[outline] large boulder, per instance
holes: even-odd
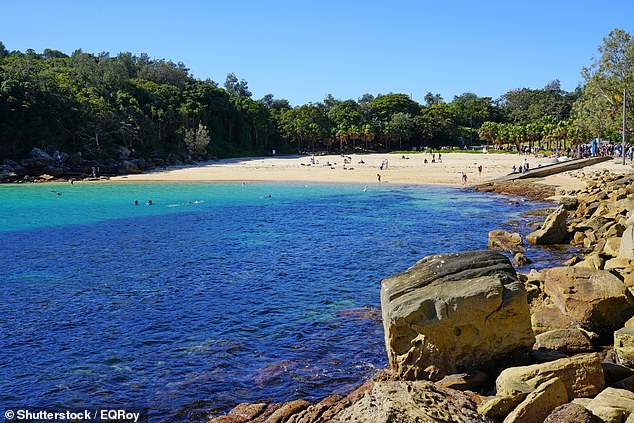
[[[569,398],[584,397],[591,397],[597,395],[605,386],[604,376],[599,355],[595,353],[589,354],[580,354],[572,357],[559,359],[554,361],[526,366],[508,368],[501,372],[496,381],[496,396],[513,396],[520,392],[533,391],[544,382],[557,377],[564,383]]]
[[[502,254],[491,251],[474,251],[462,253],[428,256],[405,271],[382,281],[381,296],[383,321],[388,358],[391,366],[398,376],[405,379],[439,379],[447,374],[480,369],[485,370],[503,365],[505,360],[521,356],[518,352],[530,350],[534,342],[525,290],[509,260]]]
[[[331,421],[336,422],[363,422],[384,423],[397,422],[404,423],[433,422],[437,421],[450,422],[492,422],[487,418],[476,411],[476,405],[465,395],[458,391],[439,387],[430,382],[422,381],[389,381],[376,383],[361,399],[337,414]]]
[[[611,336],[614,330],[622,327],[634,312],[634,306],[631,301],[630,296],[624,283],[608,271],[590,269],[578,267],[559,267],[550,269],[547,273],[544,284],[544,290],[550,297],[555,305],[566,315],[583,327],[604,336]]]
[[[526,236],[527,243],[542,245],[559,244],[565,240],[568,234],[566,224],[568,213],[563,207],[559,207],[547,217],[541,228]]]
[[[634,393],[630,391],[622,389],[618,389],[609,387],[600,393],[586,405],[586,408],[602,422],[624,422],[630,415],[634,414]]]

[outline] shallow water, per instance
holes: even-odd
[[[318,399],[335,392],[344,392],[386,364],[382,328],[378,311],[380,279],[401,271],[428,254],[486,248],[487,232],[509,221],[526,222],[518,214],[535,205],[512,202],[506,197],[435,187],[365,187],[353,185],[237,184],[100,184],[0,186],[0,262],[2,269],[0,301],[0,404],[10,407],[57,408],[112,407],[147,410],[153,421],[204,421],[208,412],[222,412],[243,401],[284,401],[298,398]],[[143,205],[152,198],[154,206]]]

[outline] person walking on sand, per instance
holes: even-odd
[[[479,164],[477,168],[478,170],[478,176],[481,177],[483,167],[480,163],[480,166]]]
[[[377,174],[377,178],[379,183],[381,182],[381,176],[378,172]]]
[[[465,185],[467,184],[467,176],[466,172],[462,172],[462,184]]]

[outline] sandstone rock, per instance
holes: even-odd
[[[55,160],[50,155],[41,149],[36,147],[34,147],[29,154],[30,158],[40,160]]]
[[[466,373],[454,374],[446,376],[442,379],[436,382],[435,382],[437,386],[464,391],[465,390],[469,390],[473,391],[478,389],[487,383],[489,379],[487,374],[477,371],[472,373]]]
[[[572,211],[576,210],[578,206],[579,202],[577,198],[573,196],[563,196],[558,200],[558,205],[562,206],[565,210]]]
[[[525,385],[527,389],[533,390],[543,383],[555,377],[559,378],[566,387],[569,398],[584,397],[592,397],[602,390],[605,384],[600,358],[597,353],[581,354],[568,358],[564,358],[550,362],[520,367],[513,367],[505,369],[498,377],[496,381],[496,394],[501,396],[512,395],[518,391],[517,384]]]
[[[574,245],[582,245],[586,237],[585,233],[582,231],[576,230],[578,231],[575,231],[572,239],[571,242]]]
[[[622,237],[619,250],[618,257],[625,258],[630,260],[634,260],[634,225],[630,224],[624,231]]]
[[[553,330],[570,328],[575,326],[576,322],[572,319],[564,314],[558,307],[551,302],[548,301],[531,308],[531,322],[533,330],[536,334],[547,332]]]
[[[592,415],[582,406],[577,404],[569,403],[568,404],[564,404],[554,409],[542,423],[592,423]]]
[[[534,342],[525,290],[507,258],[500,253],[489,251],[473,251],[464,253],[428,256],[404,272],[382,281],[381,299],[384,329],[389,362],[396,374],[405,379],[419,379],[428,378],[436,380],[448,374],[500,366],[506,358],[517,357],[518,352],[530,350]]]
[[[504,419],[504,423],[526,423],[541,422],[557,407],[568,402],[568,396],[566,387],[558,376],[541,384],[532,392]]]
[[[502,230],[494,230],[489,232],[488,237],[488,247],[489,249],[513,253],[526,250],[523,244],[521,235],[518,233],[512,233]]]
[[[547,218],[540,229],[526,236],[527,242],[540,245],[558,244],[564,241],[568,234],[566,224],[568,213],[565,209],[560,207],[551,214]]]
[[[606,386],[610,386],[618,388],[629,389],[624,386],[617,386],[621,384],[620,383],[634,375],[634,370],[620,364],[610,362],[606,362],[604,358],[604,362],[602,364]],[[616,356],[612,350],[610,355],[615,355],[615,361],[619,359]]]
[[[525,399],[528,393],[521,393],[513,395],[489,397],[478,405],[477,412],[488,418],[500,421],[504,419],[509,414]]]
[[[582,330],[575,328],[570,329],[559,329],[545,332],[536,336],[535,349],[547,349],[561,351],[565,353],[572,353],[589,352],[593,350],[592,342]]]
[[[586,405],[587,410],[604,422],[622,422],[634,413],[634,393],[626,390],[613,388],[606,388]]]
[[[281,423],[287,421],[291,415],[310,406],[310,403],[304,400],[299,399],[285,403],[268,416],[266,416],[265,423]]]
[[[604,263],[603,270],[610,271],[614,271],[624,276],[632,273],[632,269],[634,269],[634,261],[624,258],[618,257],[617,258],[613,258],[609,260]]]
[[[621,244],[621,238],[617,237],[607,238],[601,254],[612,257],[617,257],[619,254],[619,248]]]
[[[513,263],[517,266],[519,267],[523,267],[527,265],[532,263],[532,261],[524,254],[520,252],[516,253],[513,259]]]
[[[626,320],[630,318],[634,312],[634,306],[631,302],[625,286],[617,277],[606,271],[580,268],[575,266],[552,268],[547,272],[544,287],[545,291],[550,297],[555,305],[567,316],[571,318],[585,328],[606,336],[616,329],[622,327]]]
[[[141,171],[137,166],[137,165],[129,161],[122,161],[119,165],[117,169],[117,171],[121,174],[137,174],[141,173]]]
[[[230,411],[227,416],[222,416],[211,420],[211,422],[218,423],[225,421],[230,421],[234,422],[241,421],[247,422],[254,419],[261,414],[267,409],[268,405],[265,403],[241,403]]]
[[[331,421],[336,422],[411,423],[439,421],[454,422],[492,422],[487,418],[477,413],[475,404],[465,395],[458,391],[442,388],[425,381],[391,381],[389,382],[379,382],[358,401],[340,412]]]
[[[628,327],[624,327],[614,332],[614,350],[620,364],[630,367],[634,367],[634,328]]]
[[[599,270],[603,269],[604,264],[604,260],[603,260],[598,253],[592,253],[588,255],[584,258],[585,259],[574,265],[575,268],[582,268],[594,270]]]
[[[580,260],[578,256],[574,256],[564,262],[564,265],[567,266],[572,266],[580,262]]]
[[[634,328],[634,317],[632,317],[625,322],[624,327],[629,328]]]

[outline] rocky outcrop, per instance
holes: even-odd
[[[389,423],[393,422],[414,423],[429,421],[462,422],[466,423],[477,422],[490,422],[489,419],[477,413],[476,405],[465,395],[460,392],[439,387],[432,383],[424,381],[394,381],[375,384],[361,399],[335,416],[331,421],[336,422],[360,422]]]
[[[546,274],[544,285],[544,290],[563,314],[569,317],[583,327],[605,336],[610,336],[614,330],[619,328],[634,314],[634,308],[623,282],[607,271],[582,268],[576,267],[559,267],[550,269]]]
[[[577,328],[572,328],[570,329],[558,329],[550,331],[537,335],[536,338],[535,349],[543,349],[560,351],[566,353],[573,354],[592,351],[593,347],[592,343],[584,331]]]
[[[518,233],[512,233],[502,230],[494,230],[489,232],[488,237],[488,248],[494,250],[502,251],[511,253],[515,253],[525,251],[521,235]]]
[[[565,240],[568,235],[566,223],[568,215],[568,211],[561,206],[550,215],[546,219],[541,228],[526,236],[527,242],[540,245],[559,244]]]
[[[557,407],[568,402],[568,396],[565,384],[558,378],[556,377],[541,384],[533,391],[504,419],[504,423],[524,423],[541,422]]]
[[[477,413],[477,405],[471,397],[459,391],[441,387],[426,381],[398,381],[385,379],[385,373],[380,375],[365,383],[346,396],[332,395],[316,404],[311,405],[304,401],[300,400],[268,405],[263,403],[249,404],[240,404],[225,415],[212,419],[210,423],[243,423],[247,422],[262,423],[285,422],[289,423],[362,422],[384,423],[395,422],[413,423],[438,421],[455,422],[473,422],[492,423],[491,419]]]
[[[438,255],[425,258],[404,272],[382,280],[381,299],[386,344],[390,366],[400,378],[412,380],[425,379],[436,380],[447,374],[468,370],[485,369],[502,365],[507,360],[532,347],[534,341],[525,291],[508,259],[500,253],[489,251],[475,251],[463,253]]]
[[[568,358],[564,358],[549,362],[527,366],[508,368],[501,372],[496,381],[496,396],[512,396],[519,392],[531,392],[543,383],[556,377],[562,380],[569,398],[584,397],[592,397],[598,394],[605,386],[605,382],[599,354],[593,353],[591,354],[581,354]]]
[[[627,420],[630,415],[634,414],[634,393],[627,390],[612,388],[606,388],[584,407],[602,422],[623,422]]]

